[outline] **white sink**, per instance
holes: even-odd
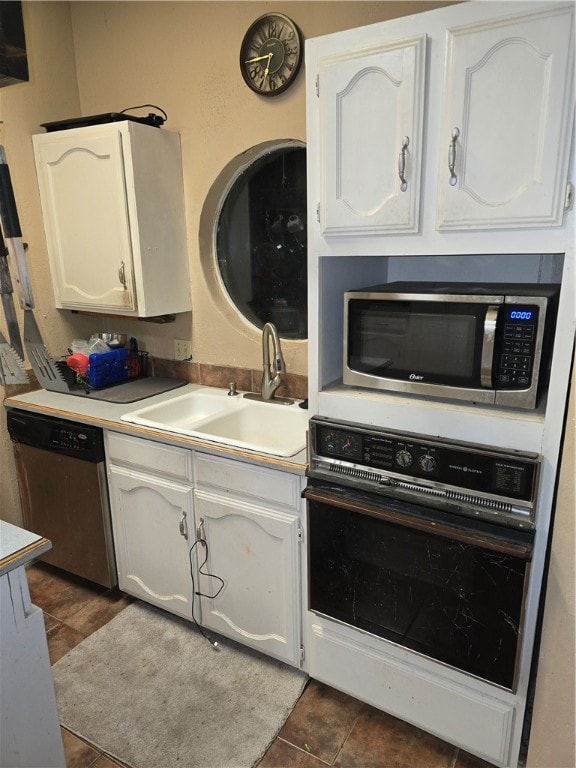
[[[122,416],[121,420],[151,427],[159,428],[186,434],[194,425],[219,412],[223,411],[231,405],[230,401],[236,399],[228,396],[226,391],[213,388],[202,388],[193,392],[178,396],[162,403],[145,407]]]
[[[142,408],[122,416],[123,421],[266,454],[284,457],[292,456],[305,449],[308,420],[307,411],[298,407],[297,403],[290,405],[260,402],[245,399],[240,395],[229,397],[227,391],[214,388],[202,388],[192,392],[172,398],[166,402]]]

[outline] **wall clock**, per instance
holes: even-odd
[[[303,41],[301,33],[295,23],[285,15],[274,13],[264,15],[255,20],[247,31],[243,39],[240,51],[240,67],[243,78],[249,87],[258,94],[265,96],[275,96],[285,91],[295,81],[303,56]]]

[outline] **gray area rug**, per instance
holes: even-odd
[[[308,679],[303,672],[218,636],[220,650],[216,651],[191,623],[139,602],[131,605],[110,622],[73,649],[52,667],[61,724],[105,752],[136,768],[249,768],[258,762],[287,718]]]

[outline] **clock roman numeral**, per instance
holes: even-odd
[[[283,28],[283,25],[279,27],[278,22],[270,21],[268,28],[268,37],[279,37]]]

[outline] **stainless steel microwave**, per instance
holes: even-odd
[[[552,351],[559,285],[553,284],[440,283],[396,282],[345,292],[344,304],[343,384],[351,386],[528,409],[534,409],[547,384]]]

